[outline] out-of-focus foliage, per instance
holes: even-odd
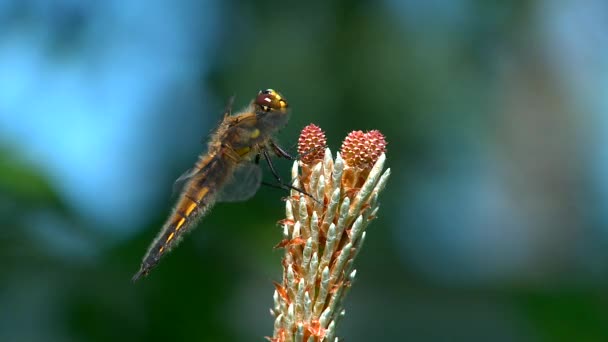
[[[265,187],[249,202],[219,204],[147,278],[133,285],[130,281],[147,247],[171,210],[173,180],[196,160],[228,97],[237,94],[236,107],[243,107],[259,89],[271,87],[285,94],[293,111],[289,125],[278,135],[278,142],[293,152],[299,130],[312,121],[324,129],[334,152],[348,131],[380,129],[389,141],[387,163],[394,173],[383,197],[381,217],[370,226],[365,247],[358,259],[358,279],[346,301],[347,316],[337,331],[348,341],[608,341],[608,153],[608,105],[604,91],[608,88],[608,6],[601,0],[572,4],[549,1],[502,2],[466,1],[316,1],[299,4],[271,1],[92,2],[0,1],[0,334],[0,341],[57,341],[158,340],[251,341],[272,333],[272,281],[281,279],[280,252],[271,248],[282,238],[276,222],[282,218],[284,191]],[[290,162],[277,160],[280,172],[287,178]]]

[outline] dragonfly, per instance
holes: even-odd
[[[164,255],[176,246],[185,233],[193,229],[199,219],[203,217],[217,201],[226,202],[247,200],[255,194],[262,183],[262,173],[259,164],[261,157],[266,161],[274,177],[279,182],[273,186],[285,189],[292,189],[305,193],[289,184],[283,183],[272,163],[270,154],[294,160],[292,156],[276,144],[272,137],[278,130],[286,125],[289,117],[289,107],[285,98],[274,89],[267,89],[259,92],[245,109],[233,115],[232,110],[233,96],[229,101],[222,120],[209,139],[207,152],[200,155],[195,165],[178,178],[175,184],[184,184],[176,205],[157,236],[153,241],[143,259],[139,270],[131,279],[135,281],[148,274],[159,262]]]

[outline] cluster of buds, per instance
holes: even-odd
[[[283,239],[277,246],[285,249],[283,261],[283,282],[275,284],[274,305],[270,312],[275,318],[273,337],[268,339],[274,342],[307,342],[336,341],[336,321],[345,314],[342,303],[356,275],[353,263],[365,240],[367,226],[376,216],[379,207],[378,196],[385,186],[391,169],[384,170],[386,143],[383,135],[378,131],[363,132],[359,131],[351,132],[345,139],[335,160],[326,145],[325,135],[321,129],[313,124],[304,128],[300,136],[298,150],[302,158],[294,164],[292,170],[292,183],[295,188],[302,190],[307,194],[292,190],[286,204],[286,218],[282,221]]]

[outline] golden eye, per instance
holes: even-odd
[[[266,112],[273,110],[280,110],[289,107],[287,103],[280,94],[272,89],[265,89],[267,90],[260,91],[257,96],[254,103]]]

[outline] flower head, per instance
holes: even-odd
[[[283,261],[283,283],[275,283],[274,304],[271,314],[275,317],[274,336],[268,340],[279,342],[292,341],[335,341],[337,319],[345,314],[342,302],[356,275],[353,263],[365,240],[367,226],[376,216],[379,207],[378,196],[385,186],[391,169],[384,170],[386,140],[379,131],[372,131],[367,133],[351,132],[343,145],[343,150],[349,155],[348,159],[338,154],[334,160],[329,149],[325,149],[322,154],[293,163],[292,176],[294,188],[303,190],[307,196],[294,189],[286,203],[286,218],[281,221],[283,228],[283,241],[276,246],[286,249]],[[317,142],[326,140],[318,126],[310,125],[302,131],[300,147],[323,146]],[[365,151],[358,153],[355,148]]]
[[[386,152],[386,147],[387,143],[384,136],[380,131],[376,130],[369,131],[365,133],[359,130],[349,133],[342,143],[341,154],[346,163],[350,166],[364,168],[371,168],[381,155]]]
[[[341,149],[341,155],[348,167],[345,170],[342,180],[342,185],[345,190],[349,192],[356,191],[362,186],[367,178],[372,167],[386,150],[387,143],[384,136],[380,131],[376,130],[365,132],[359,131],[351,131],[344,140]]]
[[[301,162],[308,164],[312,163],[317,160],[322,160],[324,155],[326,144],[326,139],[325,134],[320,127],[319,127],[311,123],[302,130],[298,142],[298,152],[301,157]]]

